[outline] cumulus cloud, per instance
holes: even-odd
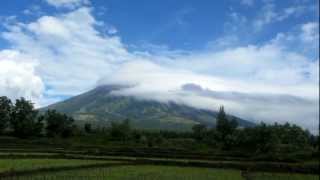
[[[92,16],[89,8],[81,8],[59,16],[43,16],[34,22],[28,23],[17,23],[9,25],[9,31],[2,34],[4,38],[11,42],[15,49],[17,49],[39,60],[40,64],[36,70],[42,77],[46,84],[50,88],[45,91],[46,95],[59,96],[68,96],[76,94],[92,88],[100,77],[105,76],[111,72],[117,64],[127,60],[131,56],[120,41],[120,37],[103,35],[98,32],[95,28],[99,23]]]
[[[42,96],[44,89],[44,84],[40,76],[35,73],[35,69],[37,65],[37,62],[29,57],[18,52],[13,50],[2,50],[0,53],[0,94],[5,95],[14,100],[19,98],[24,97],[35,102],[37,106],[40,106],[39,101]]]
[[[89,0],[45,0],[48,4],[58,8],[64,7],[62,8],[68,8],[73,9],[79,7],[83,5],[87,5],[91,3],[90,2]]]

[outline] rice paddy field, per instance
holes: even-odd
[[[10,155],[6,154],[2,160],[0,157],[0,179],[9,180],[40,180],[44,179],[53,180],[68,179],[81,180],[98,180],[102,179],[121,180],[208,180],[318,180],[320,176],[313,174],[285,173],[255,172],[253,171],[248,172],[237,169],[232,169],[224,167],[219,168],[213,167],[198,167],[198,165],[190,165],[186,164],[186,166],[180,163],[188,163],[188,160],[178,160],[155,158],[155,162],[146,161],[142,163],[138,163],[135,161],[139,158],[111,157],[112,156],[104,157],[83,155],[71,156],[73,158],[75,157],[80,159],[70,159],[66,155],[66,159],[53,157],[49,158],[48,154],[39,153],[37,157],[35,153],[30,154],[26,153],[22,157],[16,157],[16,154],[12,153],[10,154],[15,158],[10,158]],[[174,161],[179,163],[175,164],[165,164]],[[201,160],[199,164],[208,162]],[[197,162],[195,159],[189,162]],[[91,158],[98,158],[96,159],[89,159]]]
[[[29,147],[24,145],[13,144],[9,147],[7,142],[4,146],[0,146],[0,180],[61,180],[99,180],[103,179],[112,180],[319,180],[317,173],[318,161],[314,161],[302,164],[298,163],[253,162],[230,158],[220,159],[199,159],[186,157],[184,158],[143,156],[132,156],[128,155],[124,156],[105,153],[99,153],[102,151],[86,151],[86,149],[80,148],[71,149],[55,147],[48,148],[43,145],[36,146],[36,142]],[[282,167],[281,173],[277,173],[272,170],[280,170],[274,167]],[[256,166],[256,170],[244,171],[243,169],[251,168]],[[301,175],[300,167],[305,169]],[[170,153],[164,152],[165,156]],[[103,152],[111,152],[107,150]]]
[[[301,174],[283,173],[254,173],[251,178],[254,180],[319,180],[319,176],[317,175],[307,175]]]
[[[252,174],[248,177],[244,177],[239,170],[216,169],[208,168],[186,167],[163,166],[147,165],[124,165],[122,166],[107,167],[97,168],[93,168],[74,170],[68,170],[56,172],[42,172],[34,174],[16,177],[12,177],[2,178],[5,180],[40,180],[44,179],[57,180],[73,180],[99,180],[103,179],[120,180],[250,180],[318,180],[319,177],[315,175],[289,174],[277,173],[256,173]]]
[[[68,167],[72,167],[89,165],[110,164],[116,164],[120,162],[114,161],[108,161],[88,160],[68,159],[0,159],[0,173],[7,172],[34,170],[47,168]]]
[[[178,167],[163,166],[141,165],[135,166],[124,166],[103,168],[99,168],[83,170],[78,170],[58,172],[57,173],[41,174],[16,178],[21,180],[28,179],[36,179],[34,180],[49,179],[55,180],[64,179],[71,179],[96,180],[101,179],[124,180],[128,179],[133,180],[163,180],[161,179],[170,180],[177,180],[181,179],[192,180],[210,180],[214,179],[221,180],[242,180],[240,171],[234,170],[223,170],[204,168]]]

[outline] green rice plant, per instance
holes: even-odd
[[[0,173],[7,172],[19,171],[32,170],[44,168],[61,167],[61,166],[65,167],[72,166],[86,165],[104,163],[118,163],[115,161],[108,161],[92,160],[88,160],[68,159],[0,159]]]
[[[140,166],[126,165],[128,166],[120,166],[104,168],[85,169],[79,170],[61,171],[63,172],[37,174],[29,176],[24,176],[16,178],[11,178],[7,179],[16,180],[40,180],[44,179],[49,180],[99,180],[103,179],[118,180],[246,180],[241,177],[241,172],[236,170],[213,169],[207,168],[180,167],[168,166],[138,165]]]
[[[285,173],[255,173],[253,174],[252,175],[252,179],[255,180],[319,180],[319,175],[309,175],[303,174]]]

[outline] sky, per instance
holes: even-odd
[[[319,0],[230,0],[220,1],[204,0],[200,1],[192,0],[177,1],[165,0],[160,1],[152,0],[21,0],[1,0],[0,13],[0,95],[8,96],[13,100],[22,96],[35,102],[36,107],[42,107],[71,97],[102,85],[117,84],[130,85],[130,88],[112,92],[116,95],[125,95],[165,102],[173,101],[199,108],[215,110],[223,104],[228,113],[256,122],[277,123],[289,122],[300,125],[314,133],[318,133],[319,117]]]

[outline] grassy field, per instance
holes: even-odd
[[[27,180],[36,179],[34,180],[47,179],[53,180],[68,179],[98,180],[102,179],[123,180],[175,180],[235,180],[246,180],[241,177],[241,172],[237,170],[230,170],[216,169],[202,168],[180,167],[162,166],[142,165],[140,166],[122,166],[103,168],[99,168],[84,170],[73,170],[54,173],[41,174],[30,176],[26,176],[18,178],[9,178],[12,179]]]
[[[256,173],[252,174],[252,179],[255,180],[319,180],[319,176],[317,175],[305,175],[301,174],[283,173]]]
[[[165,166],[143,165],[123,165],[125,166],[120,166],[100,168],[93,168],[77,170],[69,170],[57,172],[50,172],[24,176],[13,178],[3,178],[6,180],[40,180],[44,179],[57,180],[63,179],[86,180],[98,180],[102,179],[123,180],[248,180],[246,179],[255,180],[318,180],[319,176],[315,175],[290,174],[278,173],[254,173],[249,175],[249,178],[246,178],[241,175],[241,171],[237,170],[215,169],[206,168],[184,167]]]
[[[217,162],[201,160],[175,159],[149,158],[144,158],[108,156],[77,155],[75,154],[51,157],[44,153],[26,153],[23,157],[17,156],[24,153],[15,153],[13,152],[9,154],[15,154],[14,158],[10,158],[4,154],[5,159],[0,159],[0,179],[54,179],[105,179],[149,179],[153,180],[162,179],[177,179],[200,180],[204,179],[225,180],[238,180],[236,179],[251,180],[314,180],[318,179],[318,175],[310,175],[286,173],[265,173],[267,172],[255,173],[252,171],[246,175],[240,170],[230,170],[228,166],[224,167],[222,163],[241,164],[244,162],[227,162],[217,161]],[[1,178],[1,174],[8,172],[19,177],[10,177],[6,175],[7,178]]]
[[[88,160],[67,159],[0,159],[0,172],[17,171],[33,170],[42,168],[46,168],[61,167],[61,166],[66,167],[84,165],[100,164],[107,163],[113,164],[114,163],[119,163],[116,161],[108,161]]]
[[[295,173],[301,173],[318,174],[319,161],[317,159],[300,162],[281,162],[261,161],[251,160],[241,156],[234,156],[227,154],[211,153],[195,153],[179,149],[135,148],[129,148],[117,147],[113,148],[96,146],[62,146],[59,144],[51,144],[45,141],[41,142],[34,142],[30,140],[18,140],[18,142],[13,139],[0,138],[4,142],[0,143],[0,179],[19,179],[23,180],[34,179],[48,179],[52,180],[59,179],[94,179],[107,179],[154,180],[162,179],[169,180],[205,180],[207,179],[218,180],[314,180],[318,179],[318,175],[292,174]],[[243,172],[247,169],[251,170],[248,174]]]

